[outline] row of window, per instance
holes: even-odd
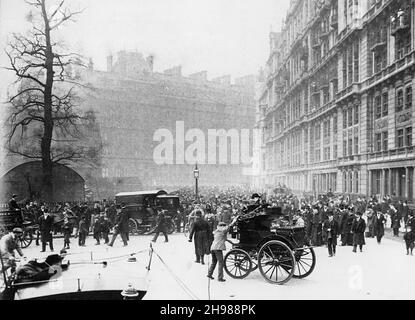
[[[343,112],[343,129],[359,124],[359,107],[360,106],[356,105],[353,107],[349,107],[348,109],[344,109]]]
[[[343,193],[359,193],[359,175],[358,171],[354,171],[356,172],[344,172],[343,175]]]

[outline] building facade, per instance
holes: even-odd
[[[257,126],[263,133],[258,162],[260,166],[257,180],[271,187],[282,183],[297,193],[303,192],[324,193],[329,191],[357,196],[388,195],[413,201],[414,195],[415,138],[412,132],[415,119],[413,88],[415,84],[414,69],[415,58],[414,1],[406,0],[293,0],[281,31],[270,35],[270,46],[271,50],[257,103]]]
[[[95,112],[100,129],[103,147],[101,176],[113,183],[113,190],[101,191],[102,196],[109,197],[115,192],[151,188],[164,188],[171,190],[185,186],[193,186],[195,182],[193,172],[196,162],[200,172],[199,184],[203,186],[245,184],[249,184],[250,177],[244,174],[246,166],[239,161],[231,162],[235,150],[228,139],[229,148],[224,152],[229,154],[225,163],[220,161],[219,148],[216,153],[215,161],[208,161],[208,157],[213,153],[209,144],[209,130],[222,130],[227,133],[233,130],[248,129],[252,130],[255,124],[255,101],[254,92],[255,80],[252,75],[235,79],[232,84],[230,75],[209,80],[206,71],[184,76],[180,66],[160,72],[153,71],[153,57],[144,57],[141,53],[121,51],[115,57],[109,56],[107,60],[107,71],[98,71],[90,70],[86,76],[87,81],[94,89],[85,99],[84,108]],[[172,132],[173,144],[172,154],[163,156],[167,163],[160,164],[155,157],[155,149],[166,140],[158,139],[156,132]],[[199,137],[197,154],[194,158],[194,153],[189,147]],[[242,148],[242,136],[237,143]]]

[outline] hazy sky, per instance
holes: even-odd
[[[269,51],[268,35],[271,29],[279,30],[289,4],[289,0],[67,0],[68,4],[75,9],[80,7],[86,9],[76,22],[63,30],[65,39],[69,44],[85,55],[93,57],[97,69],[106,69],[106,55],[123,49],[134,50],[155,55],[155,70],[160,71],[178,65],[182,65],[184,74],[207,70],[209,78],[229,74],[235,77],[258,72],[258,68],[264,64]],[[28,28],[24,18],[28,11],[28,7],[23,0],[0,0],[0,39],[3,47],[10,32],[21,32]],[[5,63],[3,52],[0,52],[0,62],[3,67]]]

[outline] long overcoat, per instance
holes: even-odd
[[[354,220],[352,227],[353,237],[353,245],[365,245],[365,240],[364,233],[366,229],[366,222],[364,221],[365,220],[361,218],[359,219]]]

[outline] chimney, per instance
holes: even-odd
[[[111,55],[110,54],[107,58],[107,72],[112,72],[113,70],[113,56]]]
[[[155,56],[151,55],[149,56],[148,56],[146,60],[148,65],[151,72],[153,72],[154,64],[154,57]]]

